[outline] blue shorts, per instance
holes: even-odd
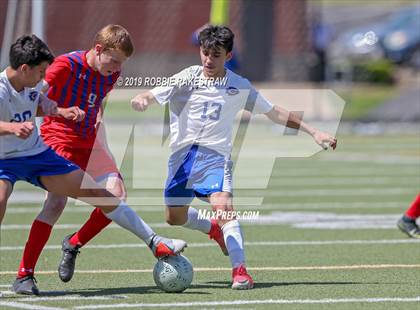
[[[166,205],[171,206],[180,206],[189,205],[195,197],[205,200],[213,193],[218,192],[228,192],[232,193],[232,161],[226,158],[221,154],[204,146],[193,145],[182,149],[171,155],[168,164],[168,177],[166,183],[164,195]]]
[[[46,189],[40,181],[39,177],[44,176],[66,174],[76,170],[81,169],[78,166],[58,155],[50,148],[45,151],[37,155],[20,157],[5,159],[0,159],[0,179],[7,180],[12,183],[13,186],[16,181],[25,181],[42,188]]]

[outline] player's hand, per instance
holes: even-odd
[[[11,123],[12,129],[13,134],[22,139],[27,139],[32,133],[35,127],[33,123],[31,122],[25,122],[21,123]]]
[[[313,135],[313,137],[316,143],[321,146],[324,150],[327,150],[329,146],[330,147],[331,147],[334,151],[337,145],[337,139],[327,133],[318,130],[317,129]]]
[[[148,99],[143,97],[142,95],[138,95],[132,99],[131,102],[132,107],[135,111],[139,111],[143,112],[147,110],[147,109],[150,104]]]
[[[85,112],[79,108],[75,106],[72,107],[59,109],[59,114],[64,118],[71,121],[78,122],[82,121],[85,117]]]

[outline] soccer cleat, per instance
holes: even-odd
[[[149,245],[149,246],[153,253],[156,258],[160,258],[168,256],[172,256],[176,255],[180,253],[187,247],[187,243],[185,241],[177,239],[170,239],[166,238],[156,235],[154,235]]]
[[[220,247],[224,255],[227,256],[229,255],[225,243],[223,233],[220,227],[215,219],[212,219],[211,222],[211,226],[210,230],[208,234],[210,239],[212,239],[216,241]]]
[[[248,274],[246,269],[244,265],[240,265],[239,267],[233,269],[232,274],[232,289],[239,290],[241,290],[252,289],[254,284],[252,277]]]
[[[74,273],[76,257],[80,253],[79,248],[81,247],[71,245],[69,241],[73,234],[65,237],[62,242],[62,249],[63,253],[62,258],[59,264],[58,269],[59,278],[64,282],[69,282],[72,278]]]
[[[400,230],[404,233],[413,238],[420,239],[420,229],[418,225],[416,223],[415,219],[411,219],[406,216],[403,216],[398,220],[397,225]]]
[[[36,285],[35,283],[37,282],[33,275],[29,275],[21,278],[16,278],[16,279],[12,286],[12,290],[16,293],[18,294],[31,295],[40,295],[39,290]]]

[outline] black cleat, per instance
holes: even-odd
[[[73,234],[65,237],[62,242],[62,247],[63,255],[58,267],[58,271],[59,277],[63,282],[67,282],[71,280],[73,276],[75,267],[76,255],[80,253],[79,246],[72,246],[69,241]]]
[[[418,225],[416,223],[415,219],[412,219],[406,216],[403,216],[398,220],[397,225],[400,230],[404,233],[413,238],[420,239],[420,229]]]
[[[21,278],[16,278],[16,279],[12,286],[12,290],[16,293],[18,294],[31,295],[40,295],[39,290],[36,285],[37,282],[33,275],[29,275]]]

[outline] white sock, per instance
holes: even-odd
[[[245,263],[244,244],[239,222],[236,220],[232,220],[222,226],[221,228],[223,232],[224,236],[225,243],[228,251],[231,262],[232,267],[235,268],[240,265]]]
[[[182,226],[190,229],[202,231],[202,232],[207,234],[209,233],[211,228],[211,224],[210,220],[204,218],[200,219],[198,217],[199,213],[198,210],[192,207],[189,207],[188,212],[188,217],[187,222]]]
[[[107,217],[116,223],[120,226],[133,233],[144,241],[148,246],[152,239],[155,234],[151,227],[146,223],[129,207],[122,201],[116,209],[109,213],[104,213]]]

